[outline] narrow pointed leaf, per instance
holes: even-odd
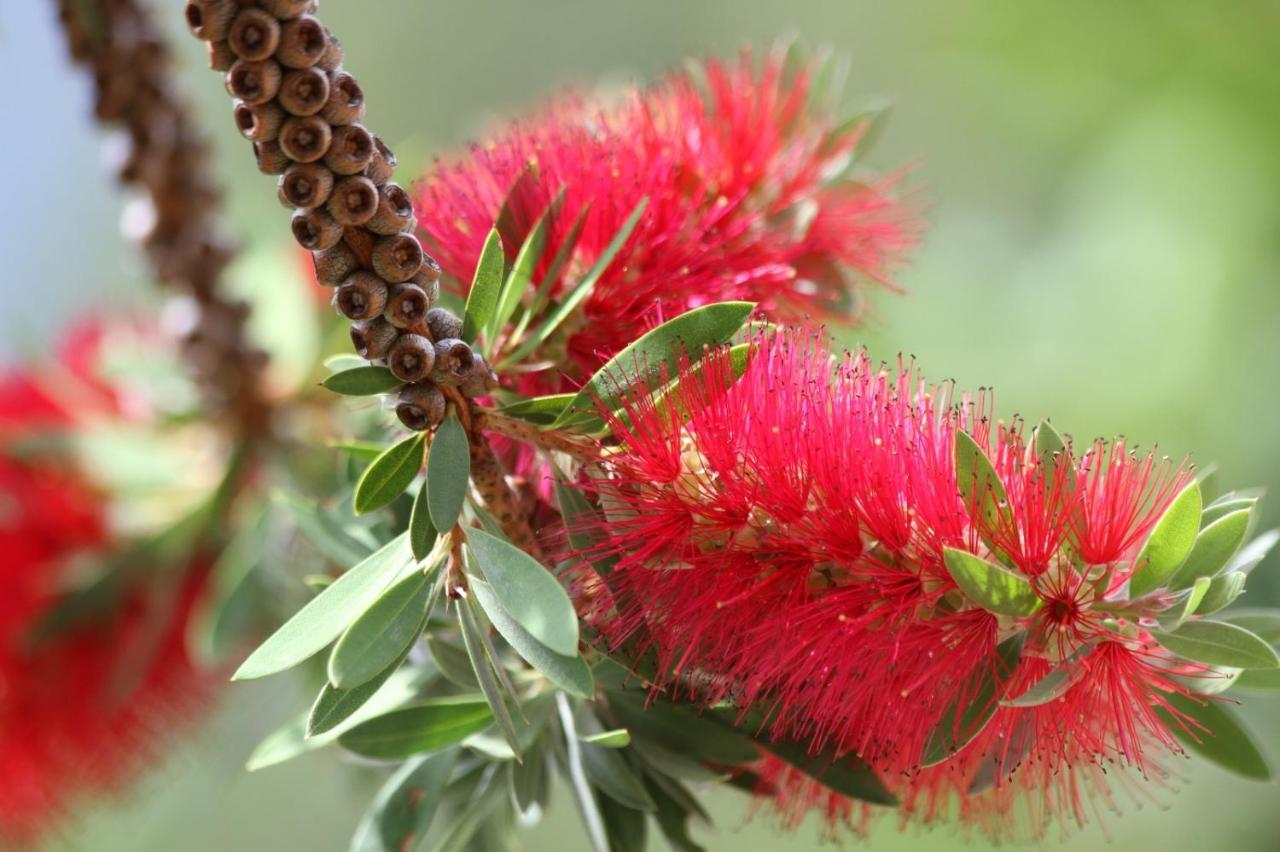
[[[1185,622],[1177,632],[1152,631],[1152,635],[1159,643],[1172,652],[1189,660],[1208,664],[1244,668],[1280,668],[1280,659],[1275,650],[1262,639],[1244,628],[1226,622],[1207,620]]]
[[[512,545],[478,529],[469,529],[468,544],[483,574],[503,608],[524,630],[552,651],[565,656],[577,655],[579,636],[577,615],[565,590],[546,568],[526,553]]]
[[[1233,684],[1237,688],[1250,691],[1267,692],[1280,690],[1280,669],[1251,669],[1242,671]]]
[[[427,499],[430,518],[437,531],[446,532],[451,530],[457,521],[467,492],[470,475],[470,452],[468,439],[462,426],[455,414],[450,414],[441,425],[432,441],[427,462]]]
[[[582,741],[580,748],[582,763],[588,778],[595,787],[620,804],[642,811],[654,811],[656,806],[633,769],[618,751]]]
[[[502,284],[505,261],[501,237],[496,229],[492,229],[487,238],[478,261],[464,310],[463,340],[474,341],[483,329],[489,326],[493,318]]]
[[[1280,529],[1273,529],[1265,532],[1243,545],[1231,560],[1226,569],[1227,572],[1250,573],[1257,565],[1261,563],[1280,540]]]
[[[982,673],[981,680],[976,689],[969,691],[964,706],[957,705],[950,708],[932,733],[922,756],[922,766],[932,766],[947,760],[963,749],[983,730],[998,708],[1000,697],[1017,666],[1026,637],[1026,633],[1020,633],[1000,643],[992,666]]]
[[[610,730],[581,738],[584,743],[589,743],[608,748],[624,748],[630,744],[631,740],[630,734],[625,728]]]
[[[427,558],[434,546],[439,535],[438,531],[432,521],[430,514],[427,481],[424,480],[414,502],[411,512],[409,531],[409,538],[412,554],[416,560],[421,561]]]
[[[897,804],[897,798],[886,789],[875,770],[851,753],[837,756],[833,749],[826,749],[816,754],[811,753],[808,747],[800,743],[773,741],[766,737],[761,737],[756,740],[764,749],[800,770],[813,780],[833,791],[855,800],[879,805],[892,806]]]
[[[1202,615],[1212,615],[1222,610],[1234,602],[1243,591],[1247,579],[1247,575],[1237,572],[1218,575],[1210,581],[1205,594],[1195,609],[1196,613]],[[1199,578],[1196,582],[1197,586],[1209,578]]]
[[[1014,616],[1027,616],[1038,610],[1042,604],[1029,581],[996,564],[987,561],[969,552],[953,548],[944,548],[945,564],[951,576],[969,598],[986,610],[995,613]]]
[[[402,852],[413,849],[430,828],[459,753],[455,748],[409,760],[390,777],[378,793],[371,808],[359,825],[350,847],[350,852]]]
[[[1080,662],[1093,650],[1093,644],[1087,643],[1080,650],[1054,667],[1042,678],[1016,697],[1003,699],[1000,706],[1019,707],[1031,707],[1044,705],[1066,694],[1081,678],[1087,669]]]
[[[309,602],[255,650],[233,676],[233,680],[245,680],[263,677],[290,668],[318,652],[341,635],[348,625],[374,601],[408,563],[410,557],[407,536],[402,534],[344,574]]]
[[[966,507],[980,515],[989,527],[993,527],[1007,519],[1008,514],[1006,490],[984,449],[965,431],[956,431],[954,452],[957,485]]]
[[[1170,582],[1170,588],[1177,589],[1190,587],[1198,577],[1212,577],[1221,572],[1240,548],[1247,532],[1251,513],[1247,510],[1233,512],[1209,524],[1200,531],[1189,554]]]
[[[1242,608],[1221,614],[1218,620],[1238,626],[1256,634],[1266,642],[1270,644],[1280,643],[1280,609],[1260,608]]]
[[[578,697],[590,698],[594,692],[593,676],[589,667],[576,653],[571,656],[558,654],[545,646],[525,630],[505,608],[490,584],[473,576],[470,582],[470,588],[493,626],[521,657],[560,688]]]
[[[375,677],[355,687],[348,689],[337,688],[327,681],[314,702],[307,719],[306,736],[309,740],[330,732],[351,718],[354,713],[364,707],[401,666],[405,656],[394,661]]]
[[[1048,420],[1041,420],[1035,430],[1035,446],[1036,452],[1041,458],[1063,452],[1066,448],[1066,440]]]
[[[493,721],[492,713],[484,698],[463,696],[430,700],[396,710],[357,725],[339,737],[339,744],[350,751],[370,758],[394,760],[434,751],[461,741],[471,734],[488,727]]]
[[[499,683],[496,671],[498,663],[488,655],[480,634],[481,629],[472,610],[473,601],[459,601],[457,609],[463,642],[477,681],[505,739],[517,760],[521,756],[522,748],[515,722],[507,706],[507,693]]]
[[[342,395],[355,396],[367,396],[387,393],[399,387],[402,383],[388,368],[380,366],[370,366],[366,365],[344,370],[326,377],[321,383],[326,389]]]
[[[434,573],[413,571],[388,589],[346,630],[334,647],[328,662],[328,680],[335,687],[348,689],[370,681],[406,652],[420,635],[427,617],[427,605],[433,594]]]
[[[1274,771],[1258,742],[1235,713],[1221,701],[1209,700],[1202,704],[1187,696],[1171,693],[1165,697],[1176,711],[1192,718],[1206,730],[1195,728],[1188,730],[1165,709],[1157,707],[1157,712],[1164,718],[1175,735],[1187,748],[1224,769],[1254,780],[1268,781],[1274,777]]]
[[[406,490],[421,469],[423,458],[423,434],[418,433],[389,448],[379,455],[367,468],[356,485],[353,503],[356,515],[364,514],[389,504]]]
[[[560,246],[543,276],[529,304],[522,314],[511,337],[515,340],[520,340],[532,319],[543,311],[549,302],[551,293],[562,271],[574,254],[593,202],[589,199],[581,208],[569,230],[560,242]]]
[[[609,705],[618,716],[618,721],[627,727],[634,739],[655,741],[678,753],[699,759],[732,765],[748,763],[760,759],[759,745],[746,733],[713,718],[705,718],[687,708],[658,700],[647,702],[645,693],[636,691],[621,691],[608,693]]]
[[[1130,581],[1130,595],[1137,597],[1163,587],[1183,563],[1194,545],[1198,531],[1202,509],[1202,496],[1199,483],[1193,482],[1177,495],[1152,529],[1135,562],[1139,567]]]
[[[549,214],[559,206],[555,202],[541,215],[519,249],[512,267],[503,284],[492,319],[486,330],[490,341],[494,340],[514,314],[524,296],[532,286],[532,276],[546,248]]]
[[[1176,631],[1201,605],[1212,584],[1211,578],[1203,577],[1197,579],[1191,589],[1186,592],[1186,596],[1182,603],[1160,617],[1160,624],[1162,629],[1169,632]]]

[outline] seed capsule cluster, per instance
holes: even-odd
[[[184,325],[184,349],[213,410],[233,416],[240,431],[250,437],[262,434],[269,408],[263,393],[262,375],[267,355],[248,343],[245,328],[249,304],[225,297],[219,289],[220,277],[236,251],[222,228],[219,188],[211,176],[209,145],[201,135],[188,105],[172,87],[172,59],[163,35],[139,0],[98,0],[90,5],[76,0],[59,0],[59,13],[73,58],[91,69],[95,86],[94,114],[100,122],[119,127],[110,152],[120,180],[139,194],[126,208],[125,230],[140,242],[158,280],[189,299]],[[242,43],[251,38],[242,25],[237,37]]]
[[[318,282],[334,289],[333,305],[351,323],[351,340],[360,357],[388,366],[404,384],[398,394],[396,413],[405,426],[416,431],[434,428],[445,416],[446,394],[473,397],[487,393],[497,381],[483,357],[460,339],[461,322],[442,308],[433,307],[439,296],[440,266],[426,254],[414,232],[417,224],[409,195],[391,180],[397,160],[384,143],[361,124],[365,109],[363,92],[355,79],[343,69],[341,44],[315,16],[316,0],[188,0],[184,13],[191,33],[208,43],[209,65],[225,74],[226,88],[235,100],[234,117],[240,132],[252,142],[260,171],[278,176],[278,200],[294,212],[291,229],[297,242],[312,253]]]

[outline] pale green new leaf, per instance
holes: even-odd
[[[484,328],[491,324],[496,309],[503,278],[505,260],[501,238],[496,228],[492,229],[487,238],[478,261],[464,311],[463,339],[472,343]]]
[[[1013,616],[1027,616],[1037,611],[1043,603],[1028,580],[1003,567],[987,561],[969,552],[948,547],[944,551],[945,564],[952,577],[968,597],[984,609],[994,613]]]
[[[1207,664],[1243,668],[1280,668],[1280,659],[1275,650],[1262,639],[1244,628],[1225,622],[1209,620],[1198,620],[1185,623],[1175,632],[1152,631],[1151,635],[1165,648],[1186,659]]]
[[[1138,568],[1130,581],[1130,597],[1139,597],[1164,586],[1191,552],[1198,532],[1202,507],[1202,497],[1199,483],[1193,482],[1177,495],[1152,529],[1135,562]]]

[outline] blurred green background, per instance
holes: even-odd
[[[1143,445],[1220,462],[1227,486],[1280,485],[1280,80],[1276,64],[1280,6],[1273,2],[883,3],[833,0],[781,3],[764,0],[607,0],[325,0],[324,11],[370,99],[369,123],[413,166],[482,132],[493,121],[573,81],[648,79],[685,56],[728,52],[794,31],[809,45],[829,45],[851,61],[850,103],[886,95],[898,105],[872,160],[882,167],[916,163],[910,182],[930,204],[928,242],[901,276],[909,296],[876,295],[876,315],[859,336],[879,358],[914,353],[932,378],[996,387],[1001,414],[1046,415],[1079,438],[1122,433]],[[39,352],[61,325],[101,304],[143,304],[151,298],[139,263],[118,239],[119,196],[100,168],[101,137],[88,121],[88,81],[67,68],[51,2],[0,2],[0,74],[11,92],[0,149],[7,184],[0,198],[1,358]],[[286,681],[235,688],[221,713],[124,802],[98,806],[52,847],[81,850],[341,850],[370,794],[368,773],[339,771],[337,756],[321,753],[251,776],[240,767],[255,742],[310,697]],[[1277,791],[1192,762],[1180,787],[1062,842],[1051,836],[1046,848],[1095,849],[1109,836],[1118,849],[1272,851],[1280,845]],[[234,131],[219,81],[201,67],[200,46],[182,37],[188,84],[215,130],[240,238],[253,247],[284,246],[286,217]],[[719,828],[701,835],[711,850],[811,849],[820,842],[816,825],[786,837],[764,822],[745,823],[743,798],[726,792],[712,797]],[[900,835],[889,818],[865,845],[876,850],[983,848],[946,828]],[[552,818],[530,836],[532,850],[585,850],[566,796]],[[1247,604],[1280,604],[1280,559],[1255,573]],[[1246,713],[1273,746],[1280,746],[1280,702],[1255,698]],[[1280,519],[1280,501],[1265,508],[1272,526]],[[177,2],[156,2],[178,23]]]

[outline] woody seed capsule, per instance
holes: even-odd
[[[417,327],[424,321],[432,302],[427,293],[422,288],[411,282],[406,282],[391,286],[385,313],[386,319],[398,328],[407,329]]]
[[[325,164],[337,174],[352,175],[362,172],[374,156],[374,148],[372,136],[365,128],[357,123],[336,128],[333,132],[333,139],[325,157]]]
[[[302,14],[312,8],[312,0],[259,0],[259,5],[276,17],[282,19],[290,19]]]
[[[199,39],[210,42],[219,41],[226,38],[238,8],[236,0],[191,0],[185,5],[184,16],[191,33]]]
[[[285,153],[277,141],[255,142],[253,146],[254,155],[259,169],[263,174],[276,175],[283,173],[291,163],[290,159]]]
[[[392,177],[397,161],[394,154],[379,137],[373,136],[374,149],[373,156],[368,165],[365,174],[376,184],[380,185],[386,182]]]
[[[317,61],[317,66],[329,72],[336,71],[342,64],[344,52],[340,40],[326,29],[327,46],[324,52]]]
[[[302,15],[286,22],[282,28],[279,46],[276,53],[277,60],[283,65],[290,68],[307,68],[316,64],[327,50],[328,40],[324,28],[317,19],[309,15]]]
[[[433,382],[441,386],[450,387],[459,385],[469,377],[475,365],[475,355],[470,346],[464,340],[453,338],[439,339],[435,344],[435,363],[430,377]]]
[[[238,57],[234,53],[225,39],[218,41],[212,41],[207,44],[207,51],[208,65],[212,70],[225,72],[230,69]]]
[[[355,255],[344,242],[340,242],[334,246],[322,252],[313,252],[313,263],[317,282],[323,286],[337,286],[359,267],[359,262]]]
[[[367,321],[353,323],[350,332],[351,343],[358,355],[371,361],[383,358],[398,337],[398,331],[381,316]]]
[[[231,95],[251,105],[264,104],[273,99],[278,91],[282,76],[281,67],[274,60],[256,61],[249,61],[241,59],[236,61],[226,73],[226,88]]]
[[[294,116],[287,119],[281,127],[278,140],[286,155],[295,161],[307,163],[319,160],[324,156],[331,142],[332,131],[327,122],[317,116],[301,117]]]
[[[395,376],[405,382],[411,383],[423,380],[431,372],[435,362],[435,350],[431,341],[421,335],[413,334],[402,334],[391,347],[387,355],[388,366]]]
[[[376,214],[364,225],[368,230],[378,235],[390,235],[405,231],[412,231],[416,225],[411,198],[402,187],[394,183],[386,183],[381,187],[379,204]]]
[[[375,244],[372,254],[372,265],[375,272],[386,281],[393,283],[408,281],[421,267],[423,260],[423,253],[420,242],[412,234],[400,233],[380,238]]]
[[[308,209],[318,207],[326,202],[335,183],[332,173],[322,165],[315,163],[296,163],[288,168],[279,180],[279,189],[288,206]]]
[[[336,221],[347,227],[358,226],[369,220],[376,212],[379,198],[376,186],[367,178],[361,175],[345,177],[336,184],[327,204],[327,209]]]
[[[327,102],[330,92],[329,78],[324,72],[314,68],[290,70],[284,74],[278,96],[279,101],[284,110],[295,116],[309,116],[320,112]]]
[[[425,254],[423,267],[409,282],[422,289],[426,296],[429,304],[434,304],[439,300],[440,290],[438,271],[433,276],[428,270],[428,264],[435,264],[434,260]]]
[[[259,61],[269,58],[276,50],[280,40],[281,26],[276,18],[262,9],[246,8],[240,12],[232,23],[227,36],[228,43],[239,58],[251,61]]]
[[[357,271],[347,278],[345,282],[336,289],[333,299],[333,303],[340,313],[349,319],[358,320],[370,319],[383,313],[387,301],[388,291],[386,283],[372,273],[365,271]]]
[[[476,352],[472,373],[460,384],[459,389],[465,397],[472,398],[486,395],[498,384],[496,375],[491,369],[482,355]]]
[[[259,142],[271,141],[277,138],[285,117],[284,112],[275,102],[253,105],[238,100],[234,108],[234,120],[241,134],[250,141]]]
[[[436,307],[427,312],[426,320],[428,329],[433,339],[439,341],[459,337],[463,329],[463,321],[443,307]]]
[[[361,120],[365,111],[364,95],[362,90],[353,76],[343,71],[339,71],[333,75],[330,85],[328,100],[320,114],[333,125],[345,125],[355,123]]]
[[[425,431],[436,427],[443,421],[446,410],[446,401],[441,391],[433,385],[426,383],[408,385],[401,390],[396,410],[397,416],[406,427],[414,431]]]
[[[320,251],[334,247],[343,237],[343,227],[321,208],[313,210],[299,210],[292,219],[291,228],[297,242],[304,248],[314,251]]]

